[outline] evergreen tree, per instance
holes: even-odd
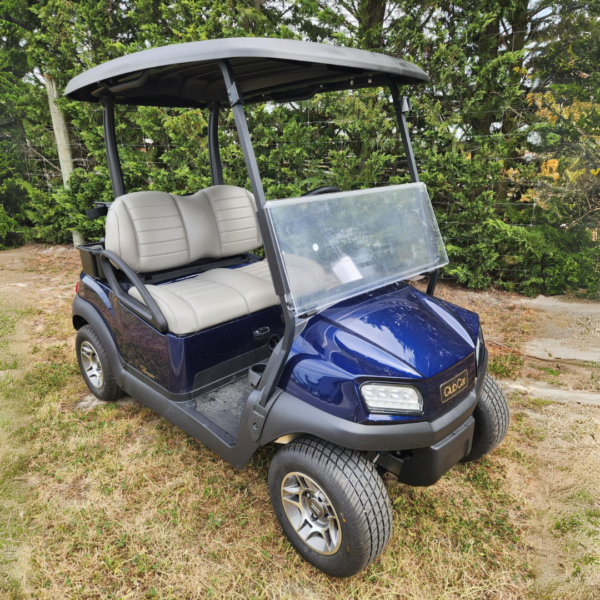
[[[76,167],[68,190],[63,187],[40,75],[51,75],[61,91],[70,78],[88,68],[124,54],[166,44],[238,36],[286,37],[357,47],[412,60],[430,72],[431,84],[404,89],[414,105],[409,120],[422,179],[427,182],[452,262],[444,274],[476,288],[496,284],[531,293],[555,293],[582,288],[596,294],[600,286],[598,245],[592,240],[600,220],[598,145],[600,138],[598,107],[598,2],[507,0],[463,2],[398,0],[299,0],[295,2],[263,0],[131,0],[121,3],[111,0],[45,1],[1,0],[0,85],[7,100],[0,107],[0,123],[7,122],[0,139],[7,149],[0,159],[0,192],[5,212],[0,212],[0,237],[10,229],[24,231],[31,239],[67,241],[73,228],[92,238],[102,235],[103,220],[88,222],[83,213],[96,200],[112,200],[98,107],[60,99],[58,105],[67,119]],[[409,181],[386,89],[328,95],[285,106],[251,107],[248,115],[268,198],[294,196],[318,185],[332,184],[348,189]],[[208,186],[207,115],[201,110],[117,107],[119,146],[127,189],[161,189],[182,193]],[[223,111],[220,134],[227,182],[248,185],[231,116]],[[17,238],[8,236],[3,243],[14,243]]]

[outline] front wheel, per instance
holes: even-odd
[[[292,544],[303,558],[327,574],[338,577],[349,577],[367,567],[382,551],[389,540],[392,527],[391,503],[382,480],[375,468],[361,453],[342,448],[312,436],[304,436],[293,441],[277,452],[269,468],[269,492],[276,515],[284,532]]]
[[[475,425],[471,451],[461,462],[470,462],[478,460],[496,448],[503,440],[508,430],[509,422],[509,409],[507,400],[500,386],[491,376],[486,374],[480,398],[473,414]]]

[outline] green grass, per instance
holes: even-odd
[[[24,422],[26,401],[23,397],[24,383],[20,376],[5,375],[0,381],[0,597],[16,600],[23,598],[20,582],[12,575],[12,569],[17,559],[19,548],[24,536],[25,522],[24,513],[27,500],[27,491],[21,479],[28,472],[29,458],[23,445],[22,428]]]
[[[38,396],[44,397],[63,388],[74,375],[79,373],[77,365],[61,359],[60,361],[34,364],[30,371],[26,375],[26,381],[29,385],[32,392]]]
[[[560,371],[557,369],[542,367],[536,367],[540,370],[552,376],[557,377],[560,375]]]
[[[502,353],[491,358],[488,364],[488,371],[495,376],[502,379],[513,379],[518,376],[524,364],[523,356],[517,353],[512,352]]]
[[[18,367],[18,363],[16,358],[11,359],[13,360],[7,359],[0,359],[0,371],[11,370],[16,370]]]
[[[563,536],[578,529],[582,526],[583,522],[579,516],[574,514],[571,514],[566,516],[561,517],[556,520],[553,527],[553,532],[558,535],[562,535]]]

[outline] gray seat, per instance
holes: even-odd
[[[224,185],[211,187],[192,195],[183,197],[161,192],[136,192],[117,198],[107,214],[105,247],[116,253],[136,272],[149,273],[181,267],[201,259],[211,258],[218,259],[237,255],[254,250],[262,244],[255,216],[256,208],[253,195],[242,188]],[[237,268],[216,268],[184,280],[147,287],[166,319],[170,332],[181,335],[197,332],[276,305],[280,302],[274,291],[268,264],[264,261]],[[286,260],[289,279],[308,289],[318,289],[326,277],[320,266],[304,258],[287,256]],[[142,303],[142,298],[136,288],[132,287],[128,293]]]
[[[327,284],[328,278],[323,267],[314,261],[300,256],[285,254],[285,266],[291,289],[302,295],[307,295],[323,289]],[[260,261],[248,265],[239,269],[241,271],[267,281],[272,285],[272,280],[270,271],[266,261]]]
[[[138,192],[121,196],[112,204],[107,216],[105,246],[119,256],[136,272],[149,273],[182,267],[201,259],[218,259],[238,255],[255,249],[262,244],[255,216],[256,209],[253,196],[244,189],[232,186],[215,186],[185,197],[161,192]],[[193,333],[279,304],[270,280],[255,276],[240,269],[217,268],[185,280],[147,287],[167,320],[169,331],[178,335]],[[143,301],[136,288],[131,288],[128,293],[139,301]]]
[[[150,273],[180,267],[204,258],[221,258],[243,253],[259,247],[262,243],[255,217],[256,208],[253,195],[242,188],[224,185],[211,187],[192,195],[183,197],[161,192],[136,192],[119,197],[113,202],[107,215],[106,230],[106,248],[116,253],[136,272]]]

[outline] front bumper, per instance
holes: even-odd
[[[446,437],[428,447],[418,448],[408,452],[394,452],[390,453],[372,452],[368,455],[372,461],[397,476],[400,482],[413,486],[429,486],[435,483],[451,468],[468,455],[471,449],[475,426],[475,419],[470,415],[463,423],[458,426]],[[487,369],[487,351],[484,349],[482,362],[474,391],[478,402]]]
[[[438,443],[432,446],[405,453],[370,453],[369,457],[374,463],[395,474],[400,482],[413,486],[429,486],[435,483],[452,467],[470,453],[475,424],[475,419],[471,415],[466,421],[448,436]]]
[[[286,392],[281,392],[272,402],[259,442],[264,445],[284,436],[299,434],[311,434],[340,446],[354,450],[370,453],[391,453],[412,450],[414,457],[416,449],[430,450],[429,458],[437,452],[431,448],[438,448],[436,460],[444,466],[447,462],[440,457],[454,451],[449,445],[448,439],[471,418],[480,396],[487,367],[487,351],[478,372],[478,377],[474,388],[462,401],[442,416],[432,421],[427,422],[384,424],[377,425],[351,422],[332,415],[301,400]],[[423,462],[428,462],[427,453],[423,453]]]

